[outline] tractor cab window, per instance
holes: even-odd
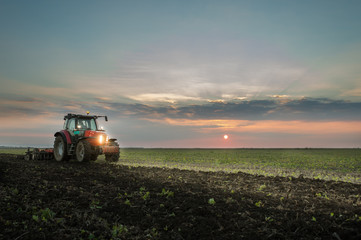
[[[77,124],[77,128],[83,130],[91,130],[95,131],[97,130],[96,127],[95,119],[78,119]]]
[[[97,128],[96,124],[95,119],[91,119],[90,125],[92,130],[97,130]]]
[[[75,119],[73,118],[71,119],[69,119],[68,122],[68,130],[72,130],[71,131],[75,130]]]

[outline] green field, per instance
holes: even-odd
[[[9,148],[1,147],[0,150],[0,154],[25,154],[25,153],[27,150],[27,148]]]
[[[361,149],[121,149],[120,159],[120,163],[132,166],[154,166],[206,171],[244,172],[268,176],[283,176],[298,177],[302,174],[305,177],[324,179],[329,180],[354,182],[361,183]]]
[[[240,171],[248,173],[269,176],[299,177],[301,174],[305,177],[320,179],[361,183],[361,149],[152,149],[122,148],[120,152],[120,157],[119,164],[123,164],[131,166],[164,167],[205,171],[215,171],[236,172]],[[0,153],[24,154],[27,149],[0,149]],[[104,160],[104,156],[100,156],[97,161],[101,162]]]

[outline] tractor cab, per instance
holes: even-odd
[[[96,131],[98,130],[97,123],[95,119],[95,118],[84,117],[80,117],[76,118],[75,117],[68,119],[67,117],[65,120],[64,125],[64,129],[67,129],[71,131],[78,130],[89,130]]]
[[[62,130],[56,133],[55,132],[54,151],[54,156],[57,161],[63,161],[73,157],[80,161],[96,160],[99,155],[104,153],[107,161],[117,161],[119,157],[119,146],[115,139],[110,139],[103,129],[98,127],[97,118],[104,117],[106,121],[108,120],[107,116],[88,115],[74,114],[68,113],[64,118],[65,122]]]
[[[104,130],[99,128],[98,127],[96,119],[100,116],[79,115],[71,114],[69,114],[63,118],[65,120],[63,129],[69,132],[69,134],[75,138],[79,137],[83,137],[92,133],[91,135],[98,135],[97,132],[104,132]]]

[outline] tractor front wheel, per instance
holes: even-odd
[[[90,160],[91,156],[91,146],[89,142],[85,140],[80,140],[82,141],[79,141],[76,147],[76,158],[78,162],[85,162]]]
[[[58,135],[55,139],[54,144],[54,157],[56,161],[67,161],[68,159],[67,152],[67,148],[66,143],[62,137],[63,136]],[[35,153],[35,148],[34,151]]]

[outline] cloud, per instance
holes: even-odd
[[[341,95],[341,96],[348,97],[361,97],[361,86],[359,86],[353,89],[344,91]],[[361,78],[359,81],[361,82]]]
[[[175,103],[179,101],[198,101],[202,99],[200,98],[194,97],[190,97],[182,95],[175,94],[169,93],[149,93],[147,94],[142,94],[133,96],[129,96],[129,98],[135,100],[139,102],[152,102],[156,103],[163,102],[171,103]]]
[[[113,113],[120,117],[124,115],[150,119],[164,118],[175,119],[218,119],[257,120],[294,120],[327,121],[336,121],[340,120],[347,121],[361,120],[361,103],[321,98],[318,99],[312,98],[292,99],[282,98],[276,98],[272,99],[259,100],[223,101],[208,102],[201,104],[191,104],[183,106],[169,105],[164,106],[150,105],[135,103],[130,104],[126,103],[106,102],[102,102],[113,109]]]
[[[289,58],[283,51],[273,46],[269,42],[249,40],[233,40],[225,39],[220,36],[213,36],[207,39],[202,35],[196,34],[189,37],[185,36],[176,38],[168,37],[156,43],[149,43],[141,49],[135,50],[119,57],[116,69],[101,76],[87,75],[73,76],[68,82],[80,89],[80,86],[86,86],[91,90],[100,94],[106,92],[112,95],[125,96],[136,99],[145,94],[172,94],[171,101],[176,100],[178,96],[216,100],[224,95],[234,95],[238,97],[253,96],[265,96],[271,94],[279,94],[293,82],[301,78],[307,70],[305,67]]]
[[[106,98],[105,94],[114,98],[124,97],[138,101],[155,102],[158,95],[160,101],[174,103],[187,100],[214,100],[221,99],[228,95],[236,98],[263,99],[269,96],[291,96],[326,97],[330,98],[359,100],[359,91],[354,91],[360,75],[358,64],[351,64],[349,59],[344,59],[346,63],[335,60],[316,64],[302,63],[278,48],[261,41],[215,39],[203,42],[204,37],[196,36],[191,39],[165,39],[164,42],[150,44],[141,50],[130,52],[121,56],[116,68],[104,75],[89,75],[69,76],[68,83],[76,89]],[[88,87],[84,91],[84,86]]]
[[[295,97],[285,94],[271,94],[267,97],[256,99],[236,94],[220,94],[218,98],[211,94],[212,98],[193,96],[169,92],[149,93],[144,93],[127,97],[119,94],[115,98],[110,94],[97,94],[97,88],[91,93],[82,88],[66,89],[47,86],[38,87],[30,84],[20,85],[19,83],[9,87],[4,86],[6,91],[2,90],[0,109],[5,114],[1,116],[14,114],[21,115],[39,115],[51,112],[61,114],[69,112],[82,112],[89,111],[100,114],[109,114],[119,117],[134,117],[148,119],[156,118],[183,119],[210,119],[263,120],[283,120],[332,121],[352,121],[361,119],[361,102],[355,102],[323,98]],[[115,94],[117,90],[109,86],[110,91]]]
[[[357,133],[361,134],[361,121],[322,121],[324,122],[316,121],[297,121],[263,120],[252,121],[246,120],[237,120],[215,119],[210,120],[206,119],[190,120],[192,119],[172,119],[166,118],[164,119],[148,119],[149,121],[163,123],[176,126],[187,126],[202,132],[210,132],[214,131],[221,132],[238,132],[242,133],[246,132],[251,133],[270,133],[309,134],[324,134],[347,133]]]

